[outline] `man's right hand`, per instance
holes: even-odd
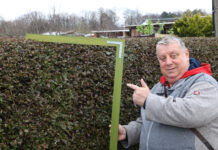
[[[121,141],[126,139],[126,130],[123,126],[119,124],[118,133],[118,141]],[[111,125],[109,125],[110,129],[110,133],[111,131]]]

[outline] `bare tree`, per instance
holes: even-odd
[[[97,30],[99,26],[99,24],[98,17],[96,12],[92,12],[90,13],[89,24],[89,29],[92,30]]]
[[[12,31],[9,29],[12,28],[12,24],[13,23],[9,22],[2,20],[0,23],[0,31],[2,35],[9,35],[10,33],[8,32]]]
[[[133,10],[127,9],[125,10],[123,16],[124,14],[125,24],[126,25],[136,25],[142,23],[143,19],[144,21],[142,14],[137,10]]]
[[[159,19],[160,18],[160,14],[159,14],[149,13],[151,14],[147,14],[142,17],[146,20],[147,19]]]
[[[100,20],[99,25],[101,30],[117,29],[118,28],[117,25],[118,18],[116,14],[113,10],[109,10],[109,9],[105,11],[103,8],[100,8],[99,11],[99,22]]]
[[[49,27],[49,32],[57,32],[58,33],[59,32],[60,33],[61,28],[61,24],[60,15],[55,13],[57,12],[56,11],[54,7],[53,9],[53,13],[49,15],[48,19],[49,25],[50,29]]]
[[[75,15],[71,15],[70,17],[69,15],[70,22],[69,20],[70,25],[68,26],[70,26],[70,30],[72,30],[76,31],[78,27],[78,23],[80,18],[79,17]]]
[[[48,24],[46,18],[42,13],[38,12],[32,12],[27,14],[26,14],[18,19],[17,21],[20,22],[25,23],[27,27],[25,28],[27,28],[27,32],[30,33],[37,33],[37,34],[45,32],[48,28]]]
[[[19,20],[11,21],[3,21],[5,20],[1,21],[0,26],[0,31],[1,35],[12,36],[16,36],[25,35],[27,29],[25,28],[27,27],[26,24]]]

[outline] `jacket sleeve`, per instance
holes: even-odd
[[[179,127],[188,128],[196,128],[204,126],[212,121],[218,117],[218,89],[214,86],[208,82],[202,81],[196,83],[192,85],[190,89],[184,97],[185,98],[181,98],[170,96],[167,98],[153,94],[149,94],[146,100],[146,119],[149,120],[160,123]]]
[[[122,146],[125,148],[127,148],[138,143],[139,143],[140,136],[142,123],[142,119],[141,118],[137,118],[137,120],[136,121],[132,121],[127,125],[122,126],[126,129],[127,137],[127,139],[121,142]]]

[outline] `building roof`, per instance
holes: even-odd
[[[179,18],[155,18],[150,20],[153,22],[152,25],[158,25],[157,21],[158,22],[159,20],[159,24],[174,24],[174,21]],[[142,24],[134,25],[126,25],[125,27],[129,28],[130,27],[134,27],[140,25],[147,25],[148,19],[146,19],[146,20],[141,23]]]
[[[164,24],[165,25],[170,24],[174,24],[176,22],[164,22],[162,23],[152,23],[153,27],[155,25]],[[124,26],[127,28],[139,26],[140,25],[126,25],[128,26]],[[146,25],[145,23],[144,25]]]
[[[162,21],[169,22],[173,22],[179,18],[158,18],[160,19],[156,18],[155,19],[151,19],[152,22],[158,22],[156,21],[164,22]]]
[[[111,30],[97,31],[91,31],[94,33],[108,33],[111,32],[109,33],[116,32],[129,32],[129,30],[127,29],[123,30]]]

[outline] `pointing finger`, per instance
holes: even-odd
[[[138,85],[130,84],[128,83],[127,86],[132,89],[135,90],[140,87],[136,86]]]

